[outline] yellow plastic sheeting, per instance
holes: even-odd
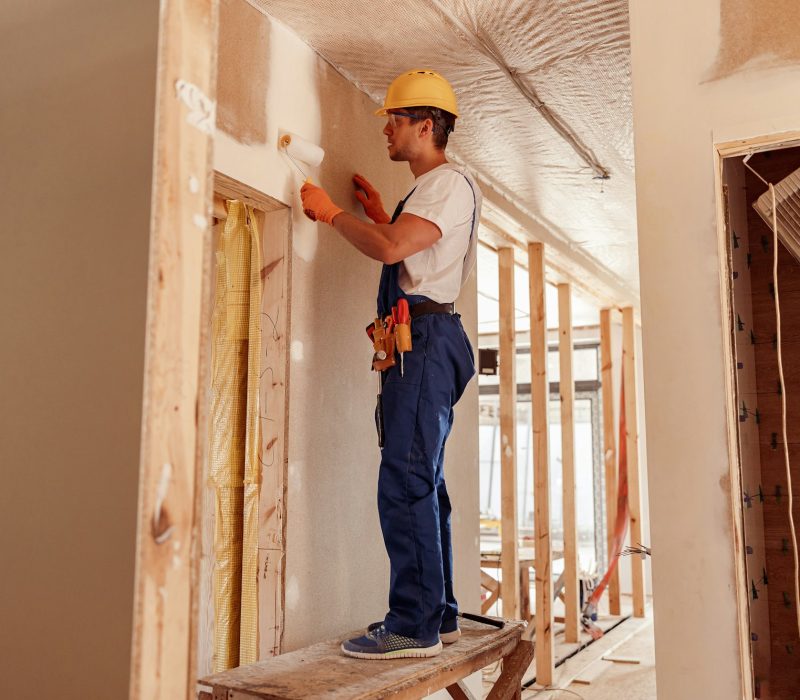
[[[260,448],[261,444],[260,419],[260,397],[259,386],[261,370],[261,309],[263,284],[261,279],[262,253],[259,226],[254,212],[248,208],[249,216],[250,248],[249,321],[246,435],[244,472],[242,569],[240,652],[239,665],[254,663],[258,656],[258,525],[261,473]]]
[[[261,291],[260,268],[260,242],[252,213],[240,201],[228,201],[228,214],[216,253],[217,277],[212,325],[212,383],[209,480],[215,490],[214,569],[213,581],[215,616],[214,651],[213,668],[218,672],[255,660],[257,613],[255,589],[255,569],[257,562],[257,531],[252,524],[257,521],[259,468],[258,451],[258,384],[260,344],[259,324]],[[243,587],[243,574],[247,577],[248,585]]]

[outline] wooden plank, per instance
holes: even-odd
[[[611,655],[602,656],[603,660],[615,663],[632,665],[636,665],[641,663],[641,659],[633,657],[627,657]]]
[[[565,621],[564,634],[566,642],[577,642],[579,638],[580,622],[576,509],[575,452],[574,445],[574,388],[572,354],[573,349],[571,302],[571,288],[569,284],[558,284],[559,324],[559,386],[561,415],[562,457],[562,510],[564,549],[564,571]]]
[[[623,367],[625,387],[626,442],[628,478],[630,522],[631,528],[630,539],[632,546],[642,542],[641,505],[639,463],[638,423],[635,344],[634,308],[626,307],[622,309],[623,319]],[[645,617],[645,597],[643,560],[637,556],[631,556],[630,560],[632,572],[633,613],[635,617]]]
[[[532,243],[528,245],[529,267],[531,362],[531,383],[534,449],[534,517],[535,539],[535,634],[537,679],[544,685],[549,685],[553,679],[554,661],[552,606],[553,596],[551,535],[550,531],[548,421],[549,385],[547,375],[547,338],[545,280],[545,257],[544,244]]]
[[[616,426],[614,413],[612,341],[611,330],[611,309],[602,309],[600,313],[601,373],[602,406],[603,412],[603,448],[605,484],[606,525],[608,559],[609,565],[618,554],[614,549],[614,535],[616,523],[617,503],[617,467]],[[615,567],[607,588],[610,615],[621,615],[619,568]]]
[[[264,215],[262,227],[263,265],[261,273],[264,284],[262,307],[262,356],[260,382],[262,449],[260,458],[262,467],[259,501],[259,560],[258,579],[259,629],[258,658],[263,659],[280,654],[284,628],[284,613],[286,525],[285,513],[288,461],[289,351],[291,268],[291,222],[289,209],[283,208]]]
[[[214,110],[218,0],[177,0],[164,5],[160,14],[147,317],[132,648],[129,698],[180,700],[194,696],[197,659],[192,647],[197,638],[199,579],[200,491],[199,487],[203,432],[197,428],[197,406],[202,385],[207,326],[200,321],[210,273],[211,160]]]
[[[524,624],[516,621],[509,622],[500,630],[468,620],[460,620],[462,635],[457,644],[446,646],[438,656],[426,659],[400,659],[389,662],[378,662],[347,657],[340,652],[341,640],[364,632],[360,630],[341,637],[202,679],[203,684],[211,686],[220,697],[236,697],[236,693],[243,693],[245,697],[291,700],[353,700],[367,700],[391,696],[397,700],[405,700],[421,698],[454,684],[478,670],[507,656],[517,647]]]
[[[579,675],[574,678],[573,683],[578,684],[589,685],[612,668],[613,664],[607,661],[601,659],[596,661],[581,671]]]
[[[501,445],[501,515],[502,609],[504,618],[518,619],[520,615],[519,566],[517,508],[516,443],[516,410],[517,406],[516,371],[514,252],[511,248],[498,249],[499,271],[499,398]]]
[[[224,199],[237,199],[262,212],[268,213],[288,209],[286,205],[258,190],[221,172],[215,171],[214,176],[214,191]]]

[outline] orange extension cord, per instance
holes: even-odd
[[[622,549],[627,532],[629,515],[628,496],[625,396],[624,375],[621,379],[619,432],[618,486],[617,505],[613,546],[614,555],[609,563],[608,569],[598,585],[583,607],[581,622],[583,627],[595,640],[603,635],[601,628],[594,623],[599,602],[618,564],[619,554]]]

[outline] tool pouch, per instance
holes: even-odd
[[[395,336],[396,350],[403,353],[412,351],[412,344],[410,322],[407,324],[402,323],[396,325],[394,330]]]
[[[388,369],[396,364],[395,355],[395,340],[394,325],[389,316],[386,320],[384,323],[377,317],[370,332],[368,331],[373,342],[374,356],[373,354],[372,368],[376,371],[383,371]]]

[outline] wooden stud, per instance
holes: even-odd
[[[514,252],[512,248],[498,249],[499,269],[499,398],[501,445],[501,545],[502,579],[501,595],[503,616],[508,619],[519,619],[520,613],[519,566],[517,509],[516,446],[516,410],[517,406],[516,371]]]
[[[580,623],[576,509],[576,489],[574,449],[574,388],[572,358],[573,349],[571,303],[571,288],[568,283],[558,284],[559,322],[559,384],[561,415],[563,522],[565,581],[564,591],[565,599],[565,643],[575,643],[579,641]]]
[[[632,307],[627,307],[622,310],[623,318],[623,365],[625,393],[626,439],[630,520],[631,527],[630,540],[634,546],[642,542],[640,481],[638,453],[638,431],[634,316]],[[645,617],[645,596],[643,562],[639,556],[630,557],[632,573],[633,613],[635,617]]]
[[[195,694],[196,662],[193,645],[197,635],[199,584],[199,488],[203,435],[196,422],[202,385],[207,328],[201,322],[205,294],[210,278],[211,165],[218,10],[218,1],[177,0],[164,5],[160,16],[148,294],[134,606],[129,697],[133,700],[182,700]]]
[[[529,265],[531,364],[531,383],[534,449],[534,515],[535,537],[535,637],[537,682],[546,686],[551,685],[554,673],[553,612],[552,552],[550,526],[548,424],[549,385],[547,375],[547,337],[545,279],[545,252],[543,243],[530,243],[528,247]]]
[[[608,560],[610,565],[619,552],[614,552],[614,535],[616,524],[617,502],[617,468],[616,427],[614,413],[612,344],[611,331],[611,309],[602,309],[600,313],[601,379],[603,418],[606,525]],[[611,615],[621,615],[619,570],[616,566],[609,581],[608,588],[609,611]]]
[[[291,270],[291,220],[289,208],[266,213],[262,222],[263,262],[261,273],[264,284],[261,319],[262,337],[261,391],[262,441],[260,458],[262,467],[259,503],[259,560],[258,573],[259,631],[258,658],[263,659],[280,654],[284,628],[285,538],[285,509],[288,461],[289,346]]]

